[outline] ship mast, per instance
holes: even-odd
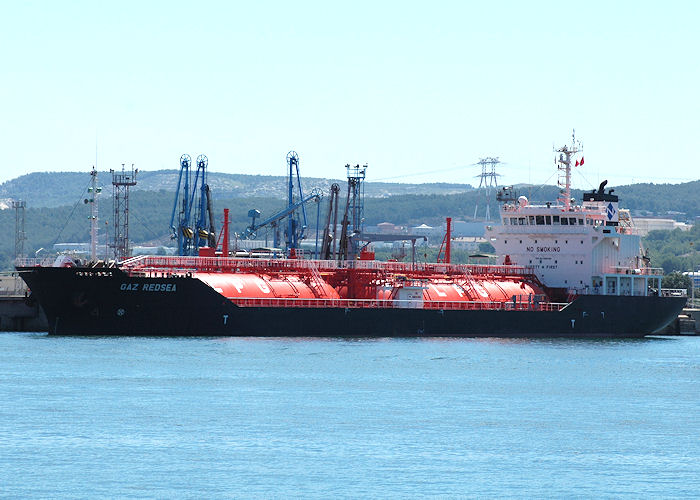
[[[572,132],[572,142],[571,146],[564,146],[553,151],[560,154],[555,160],[557,167],[560,172],[559,176],[558,185],[563,187],[559,200],[564,206],[565,211],[571,210],[571,166],[573,156],[583,150],[579,140],[578,143],[575,138],[575,129]]]
[[[93,165],[91,173],[91,185],[88,190],[91,197],[85,200],[85,203],[91,203],[91,213],[90,217],[91,223],[91,229],[90,233],[91,237],[90,252],[90,257],[92,261],[97,261],[98,218],[98,196],[101,192],[102,188],[97,186],[97,171]]]

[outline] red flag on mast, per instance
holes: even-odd
[[[580,162],[581,167],[584,163],[584,157],[582,157],[580,161]]]
[[[575,165],[577,167],[579,166],[579,162],[577,159]]]

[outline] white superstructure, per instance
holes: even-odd
[[[566,289],[569,293],[619,295],[649,295],[659,293],[662,270],[649,267],[641,246],[641,240],[628,211],[619,209],[617,196],[612,194],[613,190],[605,191],[605,180],[598,189],[584,193],[583,201],[580,205],[570,198],[570,178],[572,163],[581,149],[574,139],[572,146],[558,149],[557,166],[563,173],[562,197],[556,202],[533,206],[523,195],[516,200],[511,188],[502,188],[497,198],[503,203],[500,210],[502,226],[487,226],[486,235],[498,254],[504,256],[507,263],[531,267],[542,283],[548,287]]]

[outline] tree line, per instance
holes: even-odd
[[[482,215],[487,201],[479,191],[447,195],[404,195],[381,198],[365,198],[365,224],[374,225],[386,221],[399,225],[411,226],[423,223],[439,227],[444,221],[444,216],[451,216],[454,220],[472,218],[476,207]],[[73,204],[50,208],[27,207],[25,215],[25,255],[32,256],[41,248],[52,250],[54,243],[87,242],[90,238],[90,205],[81,201],[87,197],[87,192]],[[175,195],[169,191],[156,191],[133,191],[130,195],[130,239],[135,243],[156,242],[160,245],[169,243],[170,221]],[[666,273],[696,269],[700,266],[700,226],[696,224],[690,231],[652,231],[643,241],[654,266],[663,268]],[[255,208],[261,211],[263,219],[286,207],[286,201],[270,197],[248,198],[215,198],[214,207],[219,231],[224,207],[230,208],[231,231],[241,233],[250,222],[247,215],[249,209]],[[0,226],[5,237],[0,239],[0,268],[11,269],[14,255],[15,213],[13,209],[0,210]],[[111,237],[113,229],[112,201],[107,194],[100,199],[100,235]],[[530,197],[531,201],[544,201],[556,198],[558,190],[551,185],[540,188],[519,187],[520,193]],[[316,229],[317,207],[311,203],[307,208],[310,233]],[[320,223],[324,224],[327,208],[327,197],[320,203]],[[635,197],[627,195],[623,200],[635,205]],[[492,201],[491,213],[496,214],[497,205]],[[345,200],[341,195],[341,208]]]

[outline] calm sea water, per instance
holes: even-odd
[[[424,340],[247,339],[51,338],[41,334],[0,334],[0,496],[11,498],[180,498],[247,498],[582,497],[698,497],[700,493],[700,338],[671,338],[630,341]]]

